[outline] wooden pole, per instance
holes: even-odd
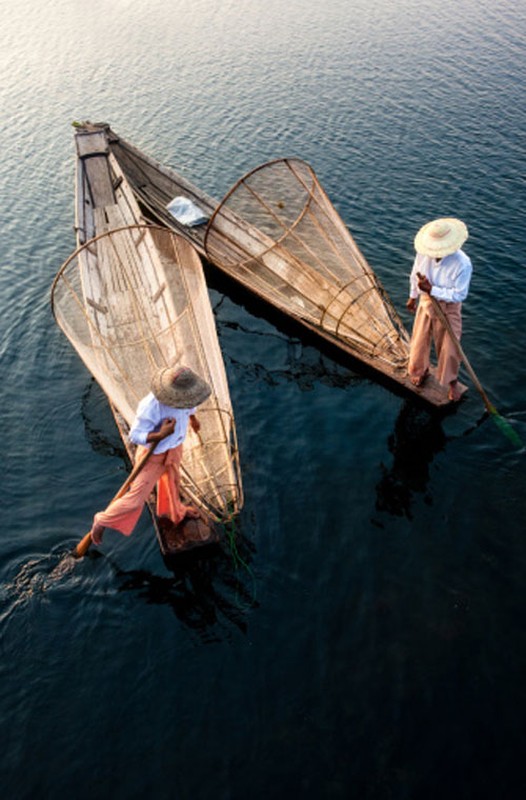
[[[454,344],[461,359],[464,363],[467,371],[471,378],[475,386],[481,395],[484,403],[489,413],[494,414],[498,412],[490,401],[470,363],[461,345],[459,340],[455,334],[449,321],[436,298],[429,294],[430,299],[437,314]]]
[[[109,505],[116,500],[125,494],[132,482],[142,470],[150,458],[159,442],[157,441],[152,443],[147,451],[144,455],[135,465],[126,480],[112,499]],[[92,542],[91,536],[91,532],[88,532],[77,545],[74,551],[74,556],[78,558],[85,556]]]
[[[467,371],[480,394],[487,410],[503,433],[518,447],[522,447],[523,443],[521,438],[511,425],[501,416],[495,407],[490,401],[470,363],[447,317],[443,311],[437,299],[429,294],[433,306],[438,316],[455,346],[459,355],[465,366]]]

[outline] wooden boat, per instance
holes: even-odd
[[[422,388],[414,387],[406,374],[410,337],[386,292],[328,198],[311,167],[298,159],[282,159],[266,163],[241,178],[219,203],[169,167],[162,165],[116,134],[106,123],[93,126],[104,134],[109,148],[145,214],[152,220],[177,232],[191,242],[208,261],[261,298],[371,369],[393,386],[438,407],[449,405],[446,389],[435,380],[434,369]],[[202,211],[208,222],[200,225],[183,225],[167,208],[175,197],[186,197]]]
[[[177,527],[156,519],[151,505],[158,542],[164,556],[217,540],[217,523],[228,523],[242,507],[243,497],[234,419],[224,365],[200,258],[193,245],[167,228],[146,224],[125,176],[108,148],[105,133],[87,126],[76,129],[76,224],[78,248],[61,267],[52,286],[51,301],[55,319],[108,398],[129,456],[133,460],[133,448],[127,436],[139,400],[149,392],[152,372],[165,365],[186,364],[212,385],[212,396],[198,408],[201,431],[197,436],[190,428],[185,444],[181,473],[183,497],[203,512],[200,521],[186,520]]]

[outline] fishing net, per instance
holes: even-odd
[[[407,363],[409,337],[390,300],[322,188],[312,168],[300,159],[285,159],[270,162],[254,170],[237,182],[214,212],[205,234],[205,248],[208,259],[247,283],[262,297],[316,330],[343,343],[360,358],[384,362],[394,369],[400,369]]]
[[[216,519],[227,519],[242,506],[242,491],[235,428],[227,380],[213,315],[199,257],[192,245],[169,230],[143,225],[134,225],[110,231],[92,239],[76,251],[62,266],[54,281],[51,301],[55,319],[112,404],[118,420],[122,419],[126,428],[131,426],[139,400],[149,392],[152,374],[160,367],[186,365],[207,380],[212,388],[212,396],[198,408],[201,431],[196,435],[190,428],[184,446],[182,469],[182,488],[184,493]]]

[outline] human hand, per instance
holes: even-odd
[[[421,273],[417,273],[418,281],[418,288],[425,293],[429,294],[431,290],[432,285],[426,276],[422,275]]]
[[[171,418],[167,418],[162,421],[160,428],[158,432],[160,439],[163,439],[172,434],[173,434],[175,427],[176,423],[175,419]]]
[[[406,303],[406,307],[411,313],[415,313],[417,305],[417,299],[415,298],[410,297],[407,301]]]
[[[190,418],[190,423],[192,428],[195,433],[199,433],[201,426],[200,422],[195,415],[191,415]]]

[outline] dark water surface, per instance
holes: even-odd
[[[23,0],[2,5],[0,138],[2,435],[4,443],[1,555],[1,786],[8,798],[149,798],[184,800],[491,798],[519,798],[524,794],[526,500],[523,450],[514,449],[490,420],[474,387],[455,414],[439,420],[378,383],[212,273],[209,283],[238,426],[246,503],[239,520],[239,563],[226,546],[171,570],[162,560],[146,514],[131,540],[109,535],[101,550],[77,564],[65,555],[86,531],[93,513],[113,495],[127,471],[106,402],[51,318],[48,288],[73,246],[73,119],[107,120],[118,131],[219,198],[242,173],[270,158],[294,155],[309,161],[409,325],[404,306],[415,231],[430,217],[460,215],[469,226],[474,278],[465,311],[464,347],[496,406],[526,439],[525,372],[525,5],[501,0],[324,0],[214,2],[202,0]]]

